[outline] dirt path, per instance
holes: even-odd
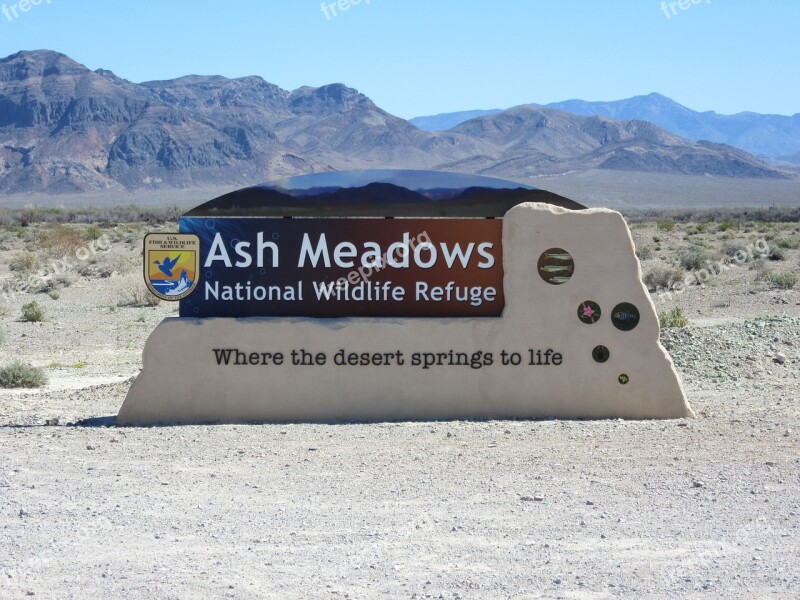
[[[712,597],[792,597],[800,585],[798,412],[795,386],[788,400],[786,390],[737,397],[690,389],[696,410],[712,416],[692,421],[646,422],[515,422],[310,426],[233,426],[126,429],[102,427],[103,421],[78,427],[17,425],[1,414],[4,451],[0,460],[2,597],[62,598],[113,597],[141,598],[214,597],[254,598],[365,597],[497,598],[650,596],[687,597],[707,590]],[[64,399],[78,414],[109,415],[120,404],[127,385],[118,384],[70,394]],[[35,422],[52,411],[52,396],[25,420]]]

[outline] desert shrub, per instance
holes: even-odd
[[[77,279],[76,273],[69,271],[65,271],[55,275],[54,278],[60,287],[69,287],[74,284]]]
[[[769,281],[772,285],[781,289],[792,289],[797,286],[798,282],[800,281],[800,277],[797,273],[787,272],[788,273],[776,274],[771,274],[769,277]]]
[[[786,259],[786,255],[785,250],[777,246],[770,247],[770,252],[768,256],[769,260],[774,261],[782,261]]]
[[[679,254],[680,263],[683,268],[689,270],[696,270],[701,268],[714,259],[714,257],[711,252],[703,248],[695,246],[694,247],[682,250]]]
[[[738,231],[741,227],[741,223],[737,220],[727,220],[722,222],[717,225],[717,231],[721,232],[725,232],[731,230]]]
[[[668,220],[658,220],[657,223],[657,228],[661,231],[670,232],[674,230],[676,225],[674,221]]]
[[[126,306],[139,307],[146,306],[153,307],[160,304],[160,299],[153,295],[147,287],[140,275],[127,275],[119,285],[120,297],[118,303],[119,306]]]
[[[80,261],[76,266],[76,270],[79,275],[89,278],[107,278],[111,276],[115,270],[115,263],[120,262],[118,254],[113,257],[104,254],[102,257],[95,255],[84,261]],[[125,271],[130,270],[126,267]]]
[[[95,224],[91,224],[84,230],[84,235],[87,240],[94,241],[98,240],[102,236],[103,232],[101,227]]]
[[[702,234],[707,232],[708,227],[708,223],[698,223],[687,227],[686,232],[687,236]]]
[[[652,246],[648,245],[644,245],[640,247],[637,247],[636,252],[637,257],[641,260],[646,260],[652,258],[654,255],[654,251]]]
[[[89,278],[108,278],[113,274],[114,270],[110,264],[94,262],[88,262],[88,261],[79,264],[76,269],[79,275]]]
[[[27,207],[23,209],[4,209],[0,216],[0,225],[8,228],[16,226],[26,226],[37,223],[57,224],[62,223],[71,223],[112,225],[122,222],[141,222],[150,224],[175,223],[179,217],[187,209],[176,206],[168,207],[144,207],[133,205],[126,206],[102,207]]]
[[[30,366],[21,361],[17,360],[9,365],[0,369],[0,387],[5,388],[36,388],[45,386],[48,380],[47,376],[42,369]]]
[[[743,240],[730,240],[724,242],[722,246],[722,251],[724,255],[728,257],[732,257],[736,256],[738,252],[743,252],[747,254],[747,242]]]
[[[661,288],[670,288],[676,282],[683,281],[685,275],[682,269],[675,267],[656,266],[652,269],[644,276],[643,280],[645,284],[649,289],[653,290]]]
[[[31,322],[42,322],[45,318],[45,310],[36,301],[32,301],[22,306],[22,317],[24,321]]]
[[[800,235],[795,237],[787,237],[781,238],[776,240],[774,245],[782,249],[788,249],[793,250],[800,249]]]
[[[764,263],[764,259],[760,259],[751,264],[750,268],[756,272],[754,280],[758,282],[770,281],[773,275],[772,270],[767,267]]]
[[[42,250],[48,255],[54,257],[61,257],[69,254],[73,254],[85,244],[84,240],[79,231],[75,228],[64,225],[56,225],[58,226],[48,228],[40,234],[38,243]]]
[[[60,273],[54,274],[43,280],[43,284],[40,291],[49,294],[51,291],[58,290],[71,286],[75,281],[77,277],[71,272],[65,271]]]
[[[16,254],[9,263],[9,270],[21,273],[30,273],[36,271],[39,265],[39,260],[37,254],[30,252],[22,252]]]
[[[689,322],[687,317],[684,314],[682,308],[678,307],[674,307],[672,310],[658,313],[659,321],[661,328],[682,328],[688,326]]]

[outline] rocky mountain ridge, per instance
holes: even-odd
[[[573,115],[562,111],[526,106],[474,119],[447,132],[427,132],[381,109],[365,95],[340,83],[287,91],[258,77],[187,76],[167,81],[132,83],[105,69],[92,71],[60,53],[44,50],[17,53],[0,61],[0,191],[7,194],[32,192],[71,193],[83,191],[147,189],[212,185],[252,185],[272,178],[329,170],[388,167],[438,169],[516,178],[593,168],[684,173],[716,176],[781,178],[787,176],[747,154],[722,145],[693,143],[645,122]]]
[[[614,119],[647,121],[675,134],[694,141],[708,140],[714,142],[727,144],[771,161],[800,164],[800,114],[789,116],[744,112],[733,115],[725,115],[710,111],[701,112],[695,111],[661,94],[652,93],[622,100],[607,102],[590,102],[582,100],[571,100],[536,106],[564,111],[583,116],[600,116]],[[426,131],[449,130],[474,117],[503,112],[499,109],[485,111],[465,111],[413,118],[409,121]]]

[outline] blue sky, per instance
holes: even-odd
[[[678,2],[655,0],[364,0],[348,9],[323,12],[320,0],[135,0],[43,0],[22,12],[19,3],[31,0],[0,0],[8,15],[0,13],[0,56],[26,49],[53,48],[92,68],[106,68],[133,82],[170,78],[187,74],[258,75],[286,89],[340,82],[359,89],[384,109],[403,117],[479,108],[503,108],[527,102],[544,103],[568,99],[609,100],[658,91],[694,109],[733,113],[746,110],[784,114],[800,113],[800,3],[796,0],[682,0]]]

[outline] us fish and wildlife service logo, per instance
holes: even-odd
[[[187,297],[194,292],[199,283],[200,271],[200,238],[193,234],[161,233],[151,233],[144,237],[144,279],[149,290],[157,297],[166,301],[178,301]]]

